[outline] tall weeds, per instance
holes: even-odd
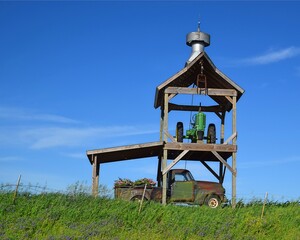
[[[116,240],[135,239],[235,239],[300,239],[300,209],[299,202],[281,203],[274,203],[270,202],[266,204],[264,216],[261,220],[262,203],[258,201],[245,204],[240,203],[236,209],[229,207],[213,209],[204,206],[200,207],[192,207],[168,205],[164,206],[151,202],[145,202],[140,215],[138,212],[139,204],[134,202],[128,202],[110,199],[106,196],[95,198],[90,196],[85,188],[77,183],[68,189],[67,193],[48,193],[32,194],[25,192],[18,195],[14,205],[11,200],[13,192],[7,191],[0,191],[0,239],[112,239]]]

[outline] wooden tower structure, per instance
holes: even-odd
[[[232,175],[232,204],[235,205],[236,201],[236,154],[237,150],[236,139],[237,138],[236,119],[237,111],[236,104],[244,92],[244,90],[221,72],[216,67],[205,52],[202,52],[189,64],[179,72],[167,80],[157,87],[156,92],[154,106],[156,108],[160,108],[161,112],[160,133],[160,140],[164,142],[163,153],[159,158],[159,162],[158,181],[159,183],[162,177],[163,189],[163,203],[166,203],[166,173],[177,163],[181,160],[199,161],[217,178],[220,183],[223,183],[226,169],[230,171]],[[177,142],[169,132],[168,119],[170,111],[199,111],[199,106],[175,104],[170,101],[177,98],[175,97],[182,94],[197,95],[204,95],[211,98],[216,104],[212,106],[201,106],[201,112],[208,112],[216,114],[220,120],[220,142],[214,144]],[[225,116],[230,113],[232,114],[232,132],[229,137],[225,140]],[[209,166],[209,162],[219,162],[219,171],[217,172]],[[227,160],[232,157],[232,163],[231,166]],[[168,160],[173,160],[169,165]]]
[[[87,151],[88,158],[93,167],[92,179],[93,183],[93,194],[98,196],[100,165],[105,163],[158,156],[157,178],[159,186],[163,187],[162,203],[166,205],[167,187],[167,172],[176,164],[181,160],[198,161],[204,165],[218,180],[222,184],[227,168],[232,175],[232,205],[235,206],[236,202],[236,160],[237,146],[236,142],[237,136],[237,126],[236,122],[237,116],[237,102],[243,94],[244,90],[221,72],[213,63],[209,57],[204,51],[204,46],[209,46],[209,35],[202,33],[198,26],[198,32],[193,32],[187,35],[187,44],[195,50],[201,50],[198,53],[193,51],[191,57],[184,68],[161,84],[156,89],[154,104],[155,109],[160,108],[161,112],[160,116],[160,141],[147,143],[92,150]],[[175,138],[169,133],[169,113],[172,111],[199,111],[199,106],[178,104],[174,102],[177,96],[182,94],[195,95],[202,95],[211,98],[215,104],[210,106],[201,106],[201,112],[207,112],[218,115],[220,122],[220,135],[218,143],[208,144],[204,142],[191,143],[183,142],[177,142]],[[231,113],[232,131],[227,139],[225,139],[225,123],[226,117]],[[217,172],[208,164],[215,161],[220,166]],[[192,41],[197,43],[193,46]],[[200,41],[200,47],[197,45]],[[231,165],[229,160],[231,157]]]

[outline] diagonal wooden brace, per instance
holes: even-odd
[[[169,95],[168,98],[168,102],[178,94],[173,93]]]
[[[232,140],[237,137],[237,132],[235,132],[222,144],[227,144]]]
[[[236,170],[233,169],[222,157],[223,156],[221,156],[215,151],[211,151],[225,166],[229,169],[234,176],[236,176]]]
[[[185,156],[188,151],[189,153],[189,150],[185,150],[173,160],[172,163],[171,163],[164,169],[162,174],[165,175],[173,166],[179,162],[182,158],[183,157]]]
[[[164,131],[164,133],[171,141],[172,142],[176,142],[172,135],[167,131]]]

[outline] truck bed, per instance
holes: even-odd
[[[145,186],[136,186],[134,187],[115,187],[114,191],[115,197],[115,199],[119,199],[128,200],[126,201],[135,200],[132,198],[142,198]],[[156,201],[161,202],[162,196],[162,188],[160,187],[155,187],[147,186],[145,193],[144,199],[147,200],[152,200]]]

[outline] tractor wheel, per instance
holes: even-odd
[[[216,129],[215,124],[211,124],[213,123],[209,124],[207,134],[207,143],[215,144],[216,142]]]
[[[176,129],[176,134],[177,142],[183,142],[183,123],[181,122],[177,122]]]
[[[216,195],[211,195],[207,197],[205,203],[208,207],[213,208],[217,208],[220,204],[220,198]]]

